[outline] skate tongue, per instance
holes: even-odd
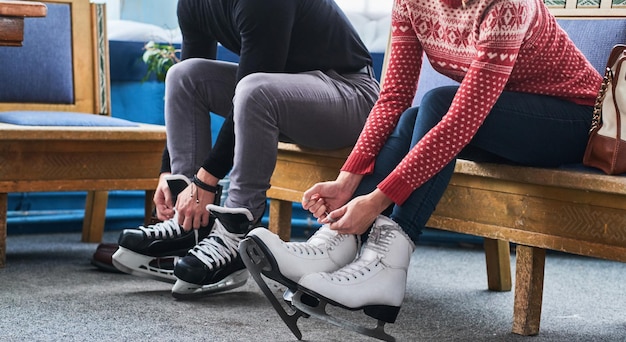
[[[381,254],[378,248],[371,248],[375,246],[368,245],[370,244],[365,244],[365,245],[361,252],[361,256],[359,257],[359,261],[361,261],[364,263],[369,263],[375,260],[380,258]]]
[[[323,246],[330,243],[339,233],[335,231],[330,229],[327,225],[323,225],[323,226],[319,228],[317,232],[307,241],[311,245],[319,247]]]
[[[207,208],[212,215],[217,218],[216,223],[220,224],[230,233],[241,235],[245,235],[252,229],[253,217],[249,210],[244,208],[227,208],[209,204]]]
[[[374,227],[387,226],[392,226],[396,227],[398,226],[397,223],[390,218],[383,215],[379,215],[376,219],[374,223]]]
[[[399,227],[395,222],[388,218],[381,215],[376,220],[372,228],[362,251],[360,259],[364,261],[372,261],[385,254],[389,244],[389,238],[393,231],[400,231]]]

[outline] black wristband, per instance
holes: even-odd
[[[217,186],[212,186],[203,182],[195,175],[194,174],[192,182],[198,187],[206,191],[213,193],[217,193],[219,189]]]

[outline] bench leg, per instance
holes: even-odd
[[[108,191],[89,191],[87,194],[85,210],[85,215],[83,223],[82,236],[82,242],[99,242],[102,240],[105,222],[106,210],[108,198]]]
[[[484,245],[487,271],[488,285],[489,290],[494,291],[510,291],[512,287],[510,260],[510,251],[509,242],[507,241],[484,238]]]
[[[8,199],[8,193],[0,193],[0,268],[4,268],[6,265],[6,249],[7,227],[7,221]]]
[[[539,332],[542,302],[546,250],[541,248],[517,245],[516,250],[516,281],[514,301],[513,324],[512,332],[521,335],[537,335]]]
[[[271,199],[270,202],[269,227],[270,231],[276,234],[284,241],[290,241],[291,232],[292,202],[275,199]]]
[[[144,225],[147,226],[154,223],[157,220],[154,214],[155,209],[153,199],[155,192],[155,190],[146,190],[145,192],[144,211]]]

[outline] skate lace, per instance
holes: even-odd
[[[228,262],[233,260],[238,254],[237,250],[239,242],[243,238],[235,234],[228,232],[220,222],[216,220],[213,231],[189,252],[194,255],[212,270],[226,264]]]
[[[385,229],[385,226],[380,226],[374,228],[369,236],[367,243],[365,243],[363,249],[365,250],[360,254],[364,257],[358,259],[353,263],[347,265],[331,274],[330,275],[331,280],[344,281],[349,281],[353,279],[357,279],[362,276],[371,271],[370,265],[374,262],[374,266],[377,266],[381,261],[383,257],[389,250],[389,246],[394,235],[393,225],[389,227],[393,229]],[[374,258],[370,257],[367,256],[374,256]]]
[[[286,248],[292,250],[297,253],[311,255],[324,254],[328,250],[330,250],[336,246],[349,235],[343,234],[337,234],[328,229],[318,229],[314,235],[306,242],[295,242],[285,243]],[[313,240],[321,240],[324,242],[314,244],[310,243]]]
[[[145,233],[147,237],[151,238],[160,239],[175,238],[183,234],[181,227],[173,218],[169,220],[165,221],[154,224],[147,227],[141,226],[138,228]]]

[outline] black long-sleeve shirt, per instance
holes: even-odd
[[[216,59],[218,44],[239,55],[237,81],[254,72],[274,72],[295,73],[316,70],[334,70],[340,73],[354,72],[372,64],[371,56],[358,34],[345,15],[333,0],[179,0],[177,12],[179,24],[183,39],[181,57],[185,59],[194,57]],[[202,167],[213,175],[219,178],[225,177],[232,167],[234,151],[234,127],[232,112],[227,118],[220,131],[215,145],[209,154]],[[169,157],[166,149],[162,171],[169,171]]]

